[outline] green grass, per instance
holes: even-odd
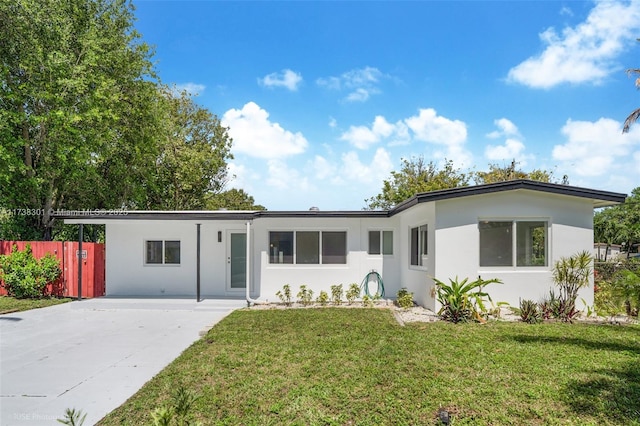
[[[5,296],[0,296],[0,314],[23,311],[51,306],[71,301],[74,299],[68,298],[58,298],[28,299],[17,299],[13,297]]]
[[[193,345],[124,404],[102,420],[101,425],[151,424],[150,412],[168,401],[173,390],[182,385],[202,395],[193,408],[194,417],[205,424],[234,425],[434,425],[438,408],[443,407],[453,413],[453,425],[640,425],[640,326],[550,323],[534,325],[498,322],[479,324],[420,323],[399,327],[389,310],[327,308],[253,311],[244,310],[234,312]]]

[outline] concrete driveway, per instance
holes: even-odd
[[[197,339],[200,332],[215,324],[233,310],[247,305],[244,300],[209,299],[196,304],[194,299],[131,299],[100,298],[73,302],[46,308],[0,316],[0,425],[57,425],[56,419],[63,417],[66,408],[82,409],[87,415],[85,426],[92,425],[125,401]]]

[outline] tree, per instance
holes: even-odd
[[[470,176],[459,169],[455,168],[451,160],[446,161],[442,169],[438,169],[437,165],[432,161],[427,164],[422,156],[402,160],[402,169],[398,172],[392,170],[390,179],[383,181],[382,192],[374,197],[365,200],[368,209],[389,209],[418,193],[464,186],[468,185]]]
[[[536,169],[528,173],[516,168],[518,164],[514,159],[509,166],[500,166],[497,164],[489,164],[489,170],[484,172],[477,172],[473,173],[473,179],[476,184],[485,184],[512,180],[521,179],[528,179],[542,182],[568,184],[568,178],[565,174],[561,180],[556,179],[551,171]]]
[[[145,184],[145,196],[141,206],[146,209],[161,209],[176,210],[204,208],[208,196],[222,192],[227,182],[227,159],[232,158],[231,149],[232,140],[218,118],[206,109],[197,105],[186,91],[176,95],[170,90],[165,90],[163,100],[167,106],[163,129],[158,144],[159,153],[154,162],[155,170]]]
[[[620,244],[624,246],[627,252],[627,257],[629,257],[634,248],[640,244],[640,187],[636,187],[632,192],[631,196],[627,197],[625,203],[615,206],[605,208],[595,214],[594,219],[594,238],[601,241],[596,242],[605,242],[609,245],[614,244]]]
[[[48,239],[69,234],[55,223],[52,213],[58,209],[70,210],[124,208],[135,209],[203,209],[210,195],[222,192],[227,181],[227,160],[231,158],[231,138],[216,116],[195,103],[190,96],[162,85],[154,71],[151,60],[153,53],[133,27],[133,6],[130,0],[0,0],[0,178],[0,206],[8,210],[0,211],[0,239]],[[15,209],[37,213],[26,215],[7,214]]]
[[[157,124],[156,103],[157,95],[151,61],[151,50],[133,29],[133,6],[126,0],[1,0],[0,6],[0,135],[3,141],[0,151],[0,182],[3,188],[0,198],[1,205],[34,210],[43,214],[19,218],[27,227],[40,230],[46,239],[50,238],[53,224],[52,211],[59,208],[81,208],[119,207],[131,194],[140,176],[135,165],[154,154],[153,131]]]
[[[230,210],[267,210],[264,206],[256,204],[254,198],[241,189],[233,188],[218,194],[209,194],[206,201],[206,209],[211,210],[219,210],[223,209]]]

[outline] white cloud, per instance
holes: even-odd
[[[451,146],[464,144],[466,142],[467,134],[466,124],[459,120],[451,120],[442,116],[438,116],[436,110],[430,108],[426,109],[420,109],[418,116],[413,116],[405,120],[406,124],[414,133],[415,138],[422,141],[438,144]]]
[[[576,121],[568,120],[561,130],[567,139],[565,144],[557,145],[553,148],[552,155],[554,159],[562,162],[564,169],[569,171],[570,178],[575,174],[584,177],[602,176],[614,173],[626,174],[629,168],[634,168],[634,151],[640,147],[640,128],[633,129],[627,134],[622,134],[622,124],[615,120],[607,118],[601,118],[595,122],[585,121]]]
[[[485,148],[485,156],[490,160],[509,160],[514,159],[522,165],[526,164],[525,157],[523,154],[526,146],[520,141],[515,139],[507,139],[504,145],[490,145]]]
[[[313,170],[314,168],[316,178],[323,180],[323,179],[332,178],[336,177],[336,173],[337,169],[335,165],[331,163],[325,158],[316,154],[312,163]]]
[[[175,84],[171,86],[171,91],[175,96],[179,96],[183,91],[193,96],[197,96],[202,94],[206,88],[206,85],[190,82],[185,83]]]
[[[243,153],[250,156],[269,159],[286,157],[304,152],[308,145],[306,138],[299,132],[294,133],[284,129],[278,124],[270,121],[268,112],[261,108],[255,102],[248,102],[241,110],[235,109],[229,109],[222,117],[222,125],[229,128],[229,134],[233,139],[233,150],[238,153]]]
[[[528,160],[534,156],[524,154],[525,146],[521,139],[517,126],[507,118],[494,119],[494,123],[498,129],[485,135],[489,138],[494,139],[505,137],[506,139],[503,145],[489,145],[485,147],[485,157],[490,160],[494,161],[501,160],[511,160],[515,159],[520,165],[525,166]]]
[[[488,137],[493,139],[506,136],[519,136],[519,132],[517,127],[514,123],[509,120],[505,118],[502,118],[494,120],[494,124],[498,127],[499,130],[494,131],[486,135]]]
[[[285,69],[280,72],[275,72],[268,75],[258,80],[259,83],[266,87],[283,87],[291,91],[296,91],[303,79],[300,73],[297,73],[289,69]]]
[[[330,128],[336,128],[337,126],[337,121],[334,117],[330,117],[329,119],[329,123],[328,124]]]
[[[319,86],[325,87],[329,89],[341,91],[345,90],[349,91],[344,100],[348,102],[366,102],[372,95],[380,93],[378,86],[381,82],[381,79],[389,77],[376,68],[368,66],[364,68],[351,70],[340,75],[317,79],[316,82]]]
[[[519,83],[530,87],[547,89],[562,83],[598,83],[618,67],[614,60],[625,47],[633,42],[637,36],[637,29],[640,25],[640,2],[634,0],[628,2],[602,0],[597,2],[585,21],[575,27],[565,27],[559,35],[554,28],[550,28],[540,34],[540,38],[546,46],[545,50],[537,56],[532,56],[509,71],[508,81]]]
[[[367,184],[373,184],[378,185],[387,177],[393,169],[393,164],[389,152],[382,148],[378,148],[369,164],[363,163],[360,159],[357,152],[353,151],[342,154],[342,166],[341,175],[346,179],[352,182],[357,182]]]
[[[397,141],[407,141],[409,137],[406,125],[401,120],[394,124],[390,123],[382,116],[376,116],[370,128],[366,126],[352,126],[340,136],[340,139],[348,142],[359,149],[367,149],[372,145],[378,143],[384,139],[389,139],[395,136],[395,139],[388,142],[398,144]]]
[[[269,186],[281,190],[300,190],[305,191],[309,189],[309,184],[308,177],[301,175],[299,171],[289,167],[283,160],[277,159],[272,159],[268,161],[268,169],[266,183]]]

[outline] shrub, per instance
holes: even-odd
[[[542,319],[542,315],[539,309],[538,304],[530,300],[521,300],[519,309],[520,313],[520,317],[522,321],[527,323],[534,324],[540,322]]]
[[[69,426],[81,426],[84,424],[87,414],[82,412],[82,410],[75,410],[75,408],[71,409],[67,408],[65,411],[65,415],[63,419],[57,419],[58,422]]]
[[[346,297],[349,305],[351,305],[360,295],[360,288],[357,283],[354,283],[350,284],[349,288],[346,293]]]
[[[339,305],[342,303],[343,291],[343,285],[341,284],[339,285],[332,285],[331,288],[331,299],[334,305]]]
[[[590,276],[592,273],[591,265],[592,257],[587,251],[583,251],[567,258],[562,258],[555,263],[553,270],[553,278],[555,283],[559,288],[559,294],[557,298],[557,307],[554,307],[554,315],[559,319],[566,322],[571,322],[578,313],[575,306],[578,290],[588,285]]]
[[[436,284],[437,294],[437,300],[441,304],[441,308],[438,313],[442,319],[455,323],[464,322],[471,320],[482,321],[482,313],[487,312],[484,303],[484,299],[491,301],[490,295],[483,291],[483,287],[492,283],[502,283],[499,279],[484,280],[480,277],[476,280],[470,283],[467,277],[459,282],[457,276],[455,280],[449,279],[450,284],[446,284],[439,280],[434,278]]]
[[[640,306],[640,273],[638,274],[630,270],[622,270],[614,273],[614,279],[612,284],[614,297],[615,297],[624,304],[625,312],[627,316],[638,316],[638,310]]]
[[[316,301],[322,306],[326,306],[329,300],[329,297],[327,292],[323,290],[324,291],[320,291],[319,295]]]
[[[53,254],[47,253],[42,259],[35,259],[32,253],[31,246],[27,244],[24,251],[18,251],[17,246],[15,244],[10,255],[0,255],[0,277],[3,281],[3,285],[9,295],[18,298],[39,298],[45,296],[47,284],[51,283],[57,280],[61,273],[58,259]]]
[[[278,296],[282,303],[283,303],[287,306],[291,306],[291,289],[289,284],[285,284],[287,285],[284,285],[282,290],[277,292],[275,296]]]
[[[374,301],[369,295],[365,294],[362,298],[362,303],[364,307],[372,307],[374,303]]]
[[[194,404],[201,396],[183,386],[179,386],[172,396],[172,405],[156,408],[151,414],[154,426],[169,426],[174,424],[178,426],[194,425],[201,425],[201,422],[192,422],[190,412]]]
[[[397,292],[396,299],[396,304],[400,307],[406,309],[413,307],[414,303],[413,302],[413,293],[408,291],[406,288],[402,288]]]
[[[299,301],[302,305],[307,306],[311,304],[313,299],[313,292],[310,288],[309,290],[306,285],[301,285],[300,288],[299,292],[297,293],[297,297]]]

